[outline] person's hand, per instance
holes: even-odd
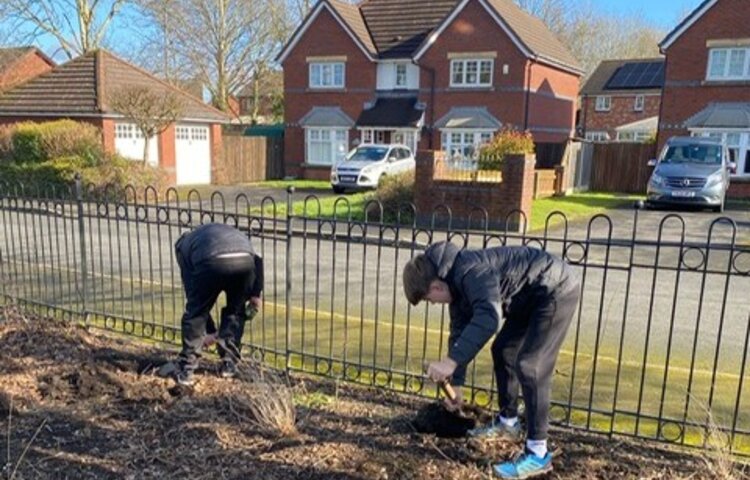
[[[262,300],[261,296],[253,296],[255,297],[250,297],[250,302],[256,309],[260,309],[262,305]]]
[[[460,411],[463,405],[463,392],[461,387],[454,387],[455,397],[452,401],[450,398],[444,398],[443,403],[446,409],[451,412],[456,412]]]
[[[433,381],[437,383],[445,382],[449,381],[457,367],[457,363],[449,357],[447,357],[441,361],[429,363],[427,370],[427,376]]]

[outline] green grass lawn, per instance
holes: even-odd
[[[554,212],[562,212],[571,221],[590,218],[595,215],[611,209],[622,208],[630,208],[634,201],[644,198],[636,195],[599,193],[582,193],[563,197],[554,197],[535,200],[533,204],[529,231],[536,231],[544,229],[547,218]],[[293,215],[312,217],[333,218],[347,218],[350,209],[351,219],[359,221],[364,220],[366,202],[374,197],[374,192],[365,192],[335,197],[327,197],[319,200],[319,208],[317,201],[308,201],[306,206],[304,201],[293,202]],[[286,205],[281,204],[276,206],[277,216],[286,216]],[[556,216],[550,219],[550,227],[563,221],[562,217]],[[260,208],[254,208],[252,213],[260,213]],[[271,213],[270,209],[264,213]]]
[[[249,188],[262,188],[285,189],[290,186],[292,186],[299,191],[330,191],[331,187],[330,183],[326,181],[312,180],[270,180],[262,182],[239,184],[228,186],[206,185],[181,186],[176,188],[180,198],[186,198],[191,191],[196,191],[204,199],[209,198],[213,192],[222,190],[228,188],[234,189]]]
[[[534,200],[533,204],[529,231],[544,229],[546,220],[553,212],[561,212],[571,221],[578,219],[588,219],[595,215],[611,209],[628,208],[632,207],[635,201],[644,199],[643,196],[627,194],[599,193],[591,193],[587,192],[561,197],[553,197]],[[558,215],[550,219],[550,226],[562,222],[562,218]]]

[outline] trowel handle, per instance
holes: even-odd
[[[456,393],[454,389],[450,383],[446,381],[447,382],[440,382],[439,385],[440,388],[443,392],[451,401],[455,401],[456,397]]]

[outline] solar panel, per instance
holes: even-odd
[[[614,73],[605,86],[605,90],[644,89],[661,88],[664,81],[664,62],[636,62],[623,65]]]

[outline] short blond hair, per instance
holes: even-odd
[[[420,254],[411,259],[405,266],[403,272],[403,288],[408,301],[413,305],[417,305],[426,295],[429,291],[431,283],[435,280],[438,280],[437,271],[434,265],[424,254]]]

